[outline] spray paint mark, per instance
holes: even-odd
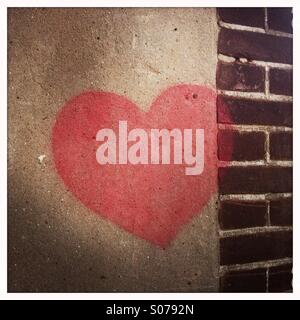
[[[203,86],[193,85],[177,85],[166,90],[154,101],[149,111],[145,113],[134,104],[124,97],[112,93],[102,92],[89,92],[83,93],[67,102],[58,115],[52,132],[52,147],[56,169],[67,187],[83,204],[96,213],[106,218],[131,233],[162,247],[167,247],[181,229],[191,218],[200,213],[217,190],[217,131],[216,106],[216,93],[212,90]],[[143,128],[148,131],[152,128],[165,129],[204,129],[204,169],[201,175],[190,176],[185,174],[185,164],[179,165],[162,165],[122,164],[99,166],[95,156],[99,143],[96,139],[97,132],[101,129],[110,128],[118,132],[119,121],[127,121],[128,129]]]

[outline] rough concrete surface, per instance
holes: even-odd
[[[216,196],[209,203],[202,214],[186,225],[171,246],[163,250],[122,230],[108,221],[92,213],[68,191],[55,170],[51,150],[51,132],[57,113],[65,102],[73,96],[90,89],[108,91],[124,95],[146,110],[157,95],[164,89],[173,84],[184,83],[203,84],[215,88],[217,28],[215,9],[9,9],[9,16],[9,179],[9,292],[167,292],[210,292],[218,290],[218,250]]]

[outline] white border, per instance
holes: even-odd
[[[273,300],[300,299],[300,252],[299,248],[300,244],[300,231],[298,233],[300,221],[300,199],[298,190],[300,178],[300,171],[298,164],[300,153],[300,149],[295,142],[300,140],[300,130],[295,124],[294,129],[294,246],[294,294],[256,294],[188,293],[184,294],[164,293],[103,293],[91,294],[87,293],[61,294],[41,294],[37,293],[27,294],[23,293],[17,294],[7,294],[7,174],[7,7],[119,7],[121,3],[121,7],[277,7],[294,7],[294,26],[294,57],[300,57],[299,42],[299,32],[300,24],[298,19],[300,15],[300,6],[296,0],[248,1],[215,1],[207,0],[201,1],[197,0],[173,1],[169,1],[153,0],[145,2],[133,0],[128,0],[124,3],[116,0],[105,1],[93,0],[25,0],[21,2],[21,6],[19,0],[2,0],[0,7],[0,38],[2,42],[0,48],[1,58],[0,89],[1,105],[0,128],[0,157],[1,161],[0,178],[0,204],[1,208],[0,221],[0,299],[31,300],[54,300],[58,299],[85,300],[124,300],[148,299],[201,300],[246,300],[250,299]],[[300,122],[300,95],[299,91],[294,90],[294,123]],[[294,58],[294,75],[299,74],[300,68],[300,63]],[[294,76],[294,83],[297,83],[296,76]]]
[[[235,0],[226,1],[222,0],[184,0],[186,1],[178,0],[163,0],[165,1],[157,0],[144,1],[138,0],[128,0],[121,2],[118,0],[78,0],[74,1],[70,0],[23,0],[20,5],[20,0],[3,0],[4,4],[3,7],[295,7],[297,0],[272,0],[274,1],[266,0],[241,1]]]

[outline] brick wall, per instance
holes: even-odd
[[[218,156],[220,161],[219,176],[220,280],[220,290],[224,292],[292,292],[292,30],[291,26],[292,12],[289,8],[270,8],[218,9],[219,25],[217,84],[218,92],[218,121],[219,125],[218,144]],[[230,160],[225,146],[229,136],[234,142],[234,148]],[[226,113],[230,114],[229,120]]]

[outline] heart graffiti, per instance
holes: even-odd
[[[52,133],[52,147],[54,160],[57,171],[69,191],[87,207],[96,213],[106,218],[131,233],[162,247],[168,246],[181,229],[191,218],[200,213],[217,191],[217,176],[218,172],[217,151],[216,93],[207,87],[196,85],[176,85],[165,90],[153,103],[148,112],[141,111],[135,104],[124,97],[109,92],[87,92],[73,98],[65,104],[57,116]],[[99,164],[96,154],[103,142],[99,141],[99,130],[109,129],[113,132],[119,133],[119,123],[126,123],[127,134],[136,128],[142,128],[150,137],[152,128],[172,130],[176,128],[182,132],[188,129],[204,131],[202,153],[204,167],[200,174],[185,175],[188,164],[183,161],[163,163],[144,162],[138,163],[115,161],[123,155],[113,153],[114,158],[108,157],[111,161],[106,164]],[[103,155],[110,152],[113,141],[113,147],[123,148],[118,140],[113,137]],[[130,152],[130,148],[134,143],[127,140],[126,151]],[[193,154],[197,151],[195,138],[192,144]],[[150,144],[145,148],[150,151],[145,155],[150,158],[151,149]],[[228,141],[228,150],[231,150],[232,142]],[[183,143],[181,156],[185,154]]]

